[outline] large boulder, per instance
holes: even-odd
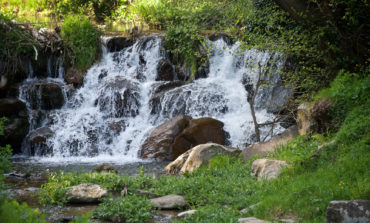
[[[172,160],[178,157],[173,154],[173,147],[172,145],[174,141],[176,136],[182,132],[188,125],[191,118],[190,116],[180,115],[168,121],[157,127],[153,130],[149,136],[145,141],[140,152],[140,156],[143,158],[156,158],[161,159]],[[176,151],[175,154],[179,154]]]
[[[237,149],[223,146],[218,144],[212,143],[208,143],[206,144],[202,144],[197,146],[186,152],[180,156],[176,160],[165,167],[165,172],[172,174],[181,174],[187,172],[192,172],[199,168],[199,167],[208,165],[209,161],[214,157],[220,155],[224,155],[235,156],[239,155],[241,151]]]
[[[332,201],[330,202],[326,212],[326,223],[366,223],[370,222],[370,200],[351,200],[349,201]]]
[[[194,119],[189,121],[189,125],[175,138],[173,145],[174,154],[175,158],[186,151],[195,146],[206,143],[211,142],[216,143],[221,145],[225,145],[227,136],[227,133],[223,129],[224,124],[222,122],[212,118],[200,118],[198,119]]]
[[[140,152],[140,156],[143,158],[152,158],[169,160],[171,161],[175,159],[183,153],[195,146],[201,144],[211,142],[217,143],[223,145],[225,144],[227,134],[223,129],[223,123],[217,120],[210,118],[191,119],[191,117],[183,115],[180,115],[168,121],[154,129],[144,143]]]
[[[180,209],[186,206],[186,202],[184,197],[183,196],[172,194],[174,195],[167,195],[162,197],[151,199],[150,201],[153,205],[155,208],[162,209]]]
[[[283,132],[273,137],[272,138],[272,139],[267,142],[263,142],[251,145],[246,148],[242,151],[242,155],[244,159],[247,159],[252,157],[256,155],[260,155],[263,156],[273,152],[281,145],[290,141],[295,138],[298,134],[298,129],[296,125],[290,127]]]
[[[0,146],[4,146],[10,144],[12,147],[14,153],[21,153],[21,148],[22,142],[28,133],[29,127],[28,116],[28,112],[25,103],[16,98],[2,98],[0,101],[0,118],[5,116],[7,119],[4,123],[4,134],[0,136]]]
[[[284,161],[268,159],[258,159],[254,161],[253,161],[251,169],[251,175],[255,177],[259,180],[265,179],[267,180],[277,178],[278,176],[281,172],[282,168],[283,168],[289,165]]]
[[[50,154],[51,150],[51,149],[47,144],[46,142],[48,138],[52,137],[54,133],[49,127],[41,127],[31,132],[28,136],[27,141],[30,148],[30,151],[31,155],[37,155],[41,156]]]
[[[165,59],[160,59],[162,60],[159,60],[157,68],[157,74],[156,81],[170,81],[174,80],[175,75],[173,66],[169,60]]]
[[[100,199],[108,195],[108,191],[100,186],[96,184],[80,184],[80,185],[69,187],[67,191],[66,196],[68,199],[69,203],[95,203],[100,202]]]
[[[84,78],[86,74],[85,72],[82,72],[75,68],[76,67],[71,67],[69,68],[68,68],[66,73],[64,79],[67,84],[72,84],[76,87],[81,86],[83,84]]]

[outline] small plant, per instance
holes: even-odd
[[[145,198],[134,195],[122,197],[115,199],[109,198],[104,200],[102,204],[95,210],[94,215],[99,218],[105,220],[111,220],[115,222],[119,222],[138,223],[144,222],[151,217],[151,212],[152,206],[150,202]]]
[[[83,71],[87,70],[100,55],[100,40],[101,32],[91,23],[87,17],[83,16],[71,16],[66,19],[61,29],[61,34],[63,38],[66,52],[65,55],[66,61],[70,61],[71,65],[76,67],[80,70]]]

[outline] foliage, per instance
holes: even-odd
[[[71,16],[66,19],[61,29],[61,34],[64,41],[67,61],[70,61],[72,65],[83,71],[88,69],[97,58],[100,53],[100,38],[101,32],[91,23],[87,17],[83,16]]]
[[[140,197],[136,195],[129,195],[131,196],[120,197],[116,199],[108,198],[104,200],[102,204],[95,210],[94,215],[99,218],[105,220],[114,219],[119,222],[138,223],[144,222],[151,217],[151,212],[152,206],[150,202],[146,198]]]
[[[20,204],[15,201],[4,201],[4,202],[0,204],[1,205],[0,210],[0,218],[2,222],[23,223],[45,223],[44,217],[40,212],[38,209],[32,209],[28,207],[26,203]]]
[[[0,12],[0,37],[1,41],[0,48],[0,60],[4,61],[6,65],[5,67],[4,74],[7,74],[10,80],[24,78],[22,77],[17,77],[17,72],[19,71],[21,62],[23,57],[30,57],[34,59],[36,54],[40,47],[38,43],[34,39],[30,30],[24,28],[18,24],[11,21],[12,18],[4,15]]]

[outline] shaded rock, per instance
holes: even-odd
[[[287,143],[293,139],[297,136],[298,136],[298,129],[296,125],[290,127],[283,132],[273,137],[267,142],[263,142],[251,145],[246,148],[242,151],[242,155],[244,159],[247,159],[252,157],[256,155],[261,155],[263,156],[273,152],[281,145],[285,143]]]
[[[166,174],[172,174],[174,175],[180,173],[180,171],[192,151],[192,149],[189,149],[189,150],[182,154],[175,160],[166,166],[164,170]]]
[[[326,223],[366,223],[370,222],[370,200],[351,200],[349,201],[331,201],[326,211]]]
[[[165,59],[161,59],[158,63],[157,70],[157,74],[156,81],[170,81],[174,80],[175,75],[174,70],[171,63],[167,60]]]
[[[1,98],[0,101],[0,117],[4,116],[8,117],[16,115],[19,116],[24,116],[23,112],[24,113],[27,109],[26,108],[26,104],[18,99],[19,98]]]
[[[110,164],[106,163],[104,163],[100,165],[96,167],[95,167],[93,171],[96,172],[101,173],[99,172],[110,173],[115,173],[117,174],[118,172],[116,168]]]
[[[214,41],[218,41],[216,40],[223,39],[226,43],[226,44],[230,46],[234,44],[234,41],[229,35],[221,33],[217,33],[219,34],[212,34],[209,38],[209,40]]]
[[[187,205],[184,197],[179,195],[174,195],[174,194],[172,195],[167,195],[162,197],[151,199],[150,201],[153,205],[155,208],[162,209],[177,209],[182,208]]]
[[[268,159],[258,159],[253,161],[251,169],[251,175],[257,178],[258,180],[265,179],[267,180],[277,178],[278,176],[281,172],[282,168],[288,166],[288,164],[284,161]]]
[[[53,150],[48,146],[46,142],[48,138],[52,137],[54,133],[50,128],[46,127],[41,127],[31,132],[28,136],[28,137],[27,141],[30,147],[31,156],[32,155],[36,155],[41,156],[50,154]]]
[[[105,42],[105,44],[109,52],[115,52],[120,51],[125,48],[133,45],[134,44],[134,40],[129,38],[123,37],[110,37],[112,38],[108,38]]]
[[[2,98],[0,101],[0,117],[6,117],[7,119],[4,123],[3,128],[4,126],[4,134],[0,136],[0,146],[4,146],[8,144],[12,145],[13,153],[21,153],[21,146],[23,139],[27,136],[29,128],[28,113],[25,103],[16,98]]]
[[[80,184],[80,185],[69,187],[66,194],[69,200],[69,203],[96,203],[100,201],[100,199],[108,195],[108,194],[107,190],[96,184]]]
[[[76,87],[81,86],[83,84],[84,78],[86,74],[85,72],[81,72],[76,69],[77,68],[71,67],[69,68],[68,68],[64,78],[66,83],[68,84],[72,84]]]
[[[189,120],[189,124],[175,139],[173,145],[174,156],[175,158],[186,151],[195,146],[202,144],[211,142],[223,145],[225,144],[226,140],[227,133],[223,129],[223,124],[222,122],[212,118],[201,118],[197,119]]]
[[[183,218],[187,216],[192,215],[197,211],[195,210],[187,210],[189,211],[185,211],[178,214],[177,217]]]
[[[315,120],[314,127],[315,132],[323,133],[324,132],[330,127],[332,121],[332,117],[329,115],[329,111],[331,108],[333,104],[333,102],[328,99],[324,98],[323,99],[317,100],[312,106],[310,110],[311,117]]]
[[[267,221],[255,218],[256,217],[248,217],[246,218],[242,218],[238,219],[238,223],[269,223],[271,222]]]
[[[202,144],[197,146],[193,148],[188,158],[182,167],[180,171],[183,173],[188,172],[192,172],[202,166],[208,165],[209,160],[216,156],[222,155],[235,156],[239,155],[241,151],[237,149],[223,146],[218,144],[212,143],[208,143],[206,144]]]
[[[297,115],[297,119],[298,129],[299,135],[305,135],[311,132],[314,125],[314,121],[313,120],[310,113],[310,107],[308,102],[304,102],[298,106]]]
[[[178,153],[174,151],[172,145],[176,136],[184,130],[188,125],[189,121],[192,117],[181,115],[170,120],[155,128],[150,134],[143,144],[140,153],[140,157],[145,158],[156,158],[161,159],[172,160],[176,158]]]
[[[59,84],[52,82],[31,82],[25,85],[23,91],[26,96],[26,98],[30,105],[32,109],[42,109],[46,110],[57,109],[61,108],[65,102],[62,88]]]

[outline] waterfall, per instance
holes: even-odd
[[[166,121],[180,114],[187,114],[194,118],[211,117],[220,120],[225,124],[224,128],[230,135],[230,141],[232,146],[243,148],[247,144],[255,142],[254,128],[249,106],[247,87],[253,85],[258,77],[258,69],[257,64],[268,68],[269,72],[264,72],[264,77],[270,82],[270,86],[266,87],[259,91],[255,105],[258,123],[272,121],[275,116],[272,110],[290,93],[279,85],[279,71],[284,65],[286,59],[282,54],[243,49],[239,42],[229,45],[221,39],[207,42],[210,47],[209,58],[209,73],[207,78],[201,78],[188,83],[179,81],[156,81],[158,62],[166,57],[162,47],[163,38],[158,36],[148,36],[142,38],[132,45],[118,52],[108,52],[104,49],[102,59],[88,70],[82,86],[67,98],[64,92],[65,102],[61,108],[51,110],[48,114],[42,125],[47,125],[54,134],[46,140],[47,145],[51,148],[51,152],[37,159],[43,161],[67,161],[80,162],[107,161],[125,163],[139,161],[138,153],[145,138],[152,129]],[[42,106],[37,100],[29,97],[29,92],[40,90],[33,86],[28,88],[26,80],[20,97],[28,102],[29,108]],[[262,137],[268,134],[270,127],[266,126],[260,129]],[[277,124],[274,128],[273,134],[281,132],[284,128]],[[60,76],[54,76],[60,86]],[[273,95],[277,88],[280,96]],[[38,151],[34,154],[43,154]]]

